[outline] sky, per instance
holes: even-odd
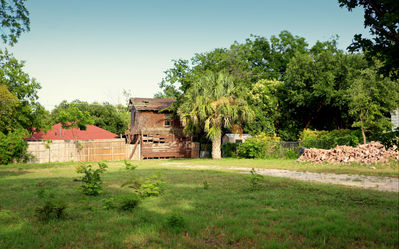
[[[351,12],[339,7],[338,2],[333,0],[203,0],[149,0],[145,1],[127,0],[73,0],[65,1],[43,0],[27,0],[27,7],[30,12],[31,31],[22,35],[18,43],[13,47],[7,47],[17,59],[25,61],[25,71],[38,80],[43,88],[39,90],[39,101],[49,110],[64,100],[71,101],[77,99],[90,102],[109,102],[113,104],[124,104],[123,89],[131,92],[134,97],[151,97],[160,90],[158,84],[164,76],[164,71],[173,66],[173,59],[191,59],[195,54],[223,47],[228,47],[235,41],[242,42],[252,34],[268,38],[285,30],[302,37],[311,45],[318,40],[322,41],[329,40],[334,34],[339,36],[338,48],[345,49],[351,43],[354,33],[368,34],[363,25],[363,9],[356,9]]]

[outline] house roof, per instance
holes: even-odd
[[[130,104],[131,104],[138,110],[158,111],[166,108],[176,101],[175,99],[167,99],[149,98],[131,98],[130,100]]]
[[[110,139],[118,137],[116,136],[118,135],[108,131],[93,125],[88,125],[86,130],[81,130],[77,128],[63,129],[61,123],[53,125],[51,129],[46,132],[36,132],[30,137],[24,139],[27,140],[84,140],[108,139]]]

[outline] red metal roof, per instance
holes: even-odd
[[[130,103],[138,110],[151,110],[155,111],[164,109],[168,107],[177,100],[173,99],[145,98],[132,98],[131,100],[130,98]]]
[[[84,140],[108,139],[117,138],[117,135],[113,133],[93,125],[88,125],[86,130],[81,130],[77,128],[73,128],[67,129],[62,128],[61,123],[53,125],[51,129],[44,133],[40,132],[35,133],[30,137],[24,139],[27,140]]]

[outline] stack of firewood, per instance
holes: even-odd
[[[309,148],[311,149],[305,149],[303,153],[297,161],[306,161],[314,163],[321,163],[325,162],[333,164],[340,163],[348,163],[355,162],[367,164],[374,163],[386,163],[391,160],[395,160],[399,161],[399,149],[395,146],[386,150],[384,146],[377,142],[371,142],[367,144],[358,145],[357,147],[345,146],[338,146],[332,149],[327,150],[321,149]]]

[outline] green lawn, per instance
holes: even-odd
[[[398,176],[395,167],[382,166],[373,171],[363,170],[356,166],[316,166],[309,164],[299,164],[293,161],[271,160],[222,160],[217,162],[209,160],[151,160],[139,162],[136,170],[125,170],[122,162],[109,163],[109,170],[103,175],[104,183],[104,192],[97,197],[85,197],[78,189],[81,183],[73,180],[79,176],[75,171],[76,163],[68,163],[33,165],[12,165],[0,167],[0,248],[399,248],[398,209],[398,194],[323,184],[309,183],[279,178],[265,177],[259,190],[250,190],[249,175],[236,173],[218,169],[196,169],[179,167],[182,163],[194,166],[280,168],[321,172],[356,173]],[[161,196],[146,198],[134,211],[104,210],[102,199],[132,192],[130,188],[120,186],[132,179],[142,179],[155,173],[161,173],[166,181],[165,191]],[[42,189],[50,189],[60,198],[67,201],[66,218],[45,222],[39,221],[35,216],[35,210],[40,202],[36,194]],[[171,214],[182,218],[185,223],[178,229],[173,228],[168,221]],[[203,181],[209,182],[209,188],[204,190]]]

